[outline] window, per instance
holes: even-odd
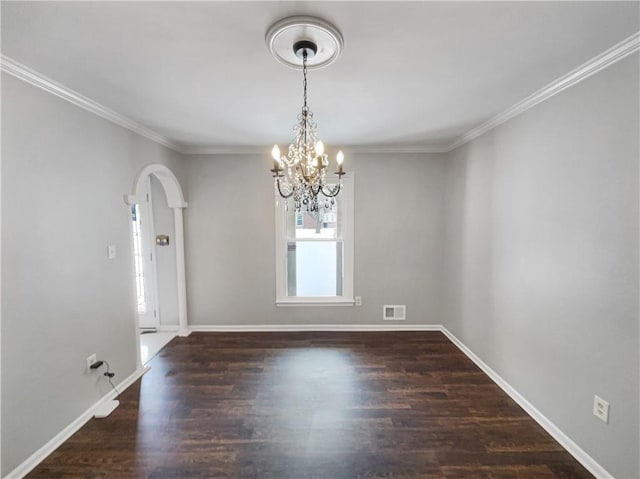
[[[276,304],[281,305],[353,305],[353,172],[343,179],[343,189],[336,198],[324,198],[319,212],[296,211],[291,202],[282,198],[276,192]]]

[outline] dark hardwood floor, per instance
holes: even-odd
[[[120,396],[121,405],[107,419],[93,419],[26,477],[35,478],[264,478],[430,478],[517,479],[586,478],[593,477],[440,332],[396,333],[195,333],[187,338],[176,338],[149,364],[153,369]]]

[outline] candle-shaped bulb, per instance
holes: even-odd
[[[344,155],[341,149],[337,154],[336,159],[338,166],[342,166],[344,159]]]
[[[315,150],[316,156],[322,156],[324,153],[324,145],[322,141],[320,139],[316,144],[315,146]]]
[[[277,144],[273,147],[271,154],[273,159],[279,162],[281,157],[280,150]]]

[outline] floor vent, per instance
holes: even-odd
[[[406,305],[383,305],[383,320],[406,320]]]

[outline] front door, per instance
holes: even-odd
[[[145,200],[140,203],[131,206],[131,211],[136,290],[138,322],[140,330],[156,330],[158,326],[158,315],[155,291],[155,266],[153,234],[153,222],[150,192],[150,185],[149,178],[147,178]]]

